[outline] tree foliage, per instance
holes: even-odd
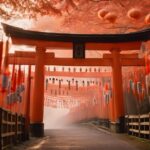
[[[150,13],[150,0],[0,0],[0,18],[7,20],[14,18],[21,19],[26,17],[27,18],[35,18],[41,16],[57,16],[61,18],[62,16],[63,22],[61,26],[60,24],[60,29],[62,25],[66,32],[75,31],[73,32],[82,33],[86,33],[88,29],[89,34],[90,33],[106,33],[109,29],[109,32],[116,33],[120,33],[129,32],[134,30],[138,30],[147,27],[144,23],[144,19],[147,14]],[[97,13],[100,9],[104,9],[102,8],[106,9],[105,8],[109,10],[109,12],[114,12],[117,14],[117,18],[115,24],[111,24],[106,20],[100,20],[98,17]],[[132,8],[136,7],[135,8],[140,8],[142,14],[139,20],[135,21],[130,20],[127,16],[127,12]]]
[[[8,19],[16,17],[17,18],[25,17],[29,17],[33,18],[37,16],[38,15],[61,15],[65,12],[69,12],[70,7],[71,8],[73,9],[77,7],[79,0],[0,0],[0,10],[1,18]]]
[[[24,17],[28,17],[33,18],[37,16],[38,15],[56,15],[60,16],[66,14],[70,14],[71,11],[76,9],[80,10],[81,7],[84,7],[84,4],[86,4],[90,2],[94,4],[101,4],[105,3],[105,5],[108,5],[112,3],[115,3],[116,6],[121,7],[124,9],[128,8],[131,6],[144,4],[147,5],[146,1],[148,2],[149,0],[123,0],[125,1],[119,0],[0,0],[0,13],[1,18],[6,19],[15,18],[15,17],[19,18]]]

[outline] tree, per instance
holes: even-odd
[[[1,18],[6,19],[14,18],[29,17],[34,18],[38,15],[62,15],[64,10],[65,11],[68,12],[70,8],[76,8],[79,1],[77,0],[0,0],[0,10]]]
[[[57,16],[64,19],[63,27],[66,28],[65,32],[69,32],[70,28],[72,32],[84,33],[88,29],[89,34],[90,33],[104,33],[108,31],[108,29],[114,33],[118,32],[119,33],[130,32],[129,30],[133,31],[134,30],[138,30],[147,27],[144,23],[144,17],[149,13],[150,7],[150,1],[148,0],[0,0],[0,18],[7,20],[14,18],[35,18],[39,16]],[[100,20],[97,16],[98,16],[97,13],[100,9],[104,9],[102,8],[106,8],[111,12],[116,12],[117,16],[117,23],[113,24],[110,23],[104,20]],[[142,14],[142,17],[138,20],[134,22],[133,22],[127,17],[127,13],[132,7],[137,7],[141,10]]]
[[[124,0],[126,1],[118,0],[0,0],[0,10],[1,18],[8,19],[9,19],[13,17],[21,18],[22,17],[29,17],[34,18],[38,15],[62,15],[65,13],[70,14],[70,10],[78,9],[78,10],[86,4],[90,2],[91,2],[90,5],[99,4],[103,6],[104,3],[106,5],[115,3],[115,5],[119,7],[121,6],[123,10],[131,6],[144,4],[144,2],[147,6],[147,2],[145,2],[149,0]]]

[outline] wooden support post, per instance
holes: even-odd
[[[111,123],[111,129],[115,131],[116,132],[122,132],[122,131],[124,124],[124,108],[123,95],[122,78],[122,73],[120,59],[119,54],[120,56],[119,51],[115,50],[112,50],[113,62],[112,68],[113,82],[113,101],[114,121],[115,122]]]
[[[3,47],[3,42],[0,42],[0,67],[1,69],[2,59]],[[1,70],[0,68],[0,72],[1,74]]]
[[[9,45],[9,39],[5,40],[7,41],[3,41],[3,49],[2,56],[3,54],[2,59],[2,65],[1,68],[2,66],[2,71],[6,71],[6,70],[8,67],[8,59]]]
[[[36,62],[35,71],[35,76],[34,87],[33,96],[33,100],[31,104],[31,119],[30,126],[31,136],[37,137],[41,137],[44,136],[44,129],[43,118],[44,100],[44,61],[43,61],[45,58],[45,49],[41,47],[37,47],[36,52],[36,57],[35,64]]]
[[[23,138],[28,139],[29,139],[29,131],[30,117],[30,99],[31,85],[31,65],[29,65],[28,69],[27,84],[26,88],[27,88],[26,93],[26,97],[25,101],[26,99],[25,113],[26,120],[25,125],[25,131],[26,129],[25,133],[25,137]]]

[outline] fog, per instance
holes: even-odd
[[[59,129],[67,127],[68,123],[66,118],[65,116],[69,113],[69,109],[56,108],[48,107],[45,106],[44,109],[44,128],[47,129]]]

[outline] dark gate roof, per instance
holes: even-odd
[[[150,40],[150,28],[143,30],[138,31],[136,32],[121,34],[80,34],[62,33],[56,33],[48,32],[50,33],[45,32],[41,32],[35,31],[25,30],[21,28],[12,26],[7,24],[2,23],[2,25],[7,36],[18,38],[23,38],[37,40],[50,41],[69,42],[86,42],[105,43],[111,43],[126,42],[145,41],[146,41]]]

